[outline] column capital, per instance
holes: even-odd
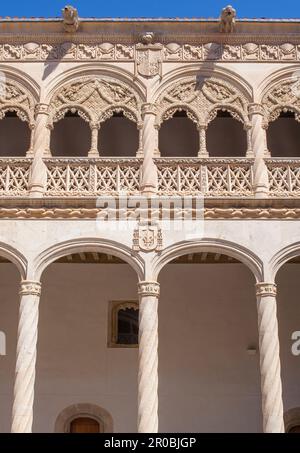
[[[35,107],[35,114],[36,116],[40,114],[50,115],[49,114],[49,104],[43,103],[37,103]]]
[[[206,123],[197,123],[197,125],[196,126],[198,131],[202,130],[206,131],[208,128],[208,124]]]
[[[251,122],[247,122],[246,124],[245,122],[243,127],[245,131],[248,131],[252,129],[252,125]]]
[[[277,291],[277,285],[273,283],[260,282],[262,283],[256,283],[256,296],[263,297],[270,297],[268,296],[276,297]]]
[[[96,121],[91,121],[89,124],[91,130],[95,129],[98,130],[100,129],[100,123]]]
[[[152,281],[143,281],[138,283],[138,293],[140,297],[151,296],[157,297],[158,298],[160,294],[160,285],[158,282]]]
[[[156,116],[157,112],[157,109],[155,104],[151,103],[145,103],[141,105],[143,106],[142,107],[141,109],[142,113],[142,117],[143,116],[147,114],[151,114]]]
[[[264,116],[265,114],[264,108],[262,104],[257,103],[253,103],[248,105],[248,111],[250,116],[258,114],[256,115],[259,115]]]
[[[20,285],[21,287],[19,293],[21,296],[28,295],[33,295],[40,296],[41,294],[41,283],[36,281],[24,280],[23,280]]]

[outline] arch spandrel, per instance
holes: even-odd
[[[74,80],[60,87],[53,96],[50,102],[50,114],[49,123],[55,122],[62,118],[64,112],[71,110],[78,110],[79,114],[87,121],[97,123],[103,122],[112,115],[114,111],[118,112],[122,111],[129,119],[136,122],[140,121],[140,110],[141,101],[136,93],[125,83],[113,78],[106,77],[92,77],[88,76]]]
[[[3,78],[5,79],[0,79],[0,119],[4,117],[6,112],[10,112],[14,111],[22,121],[25,121],[31,124],[35,123],[34,122],[34,111],[36,103],[31,93],[20,83],[14,80],[7,78]]]
[[[281,112],[285,112],[290,111],[294,113],[296,120],[300,122],[300,76],[298,81],[293,75],[289,77],[279,81],[271,86],[263,96],[262,99],[262,104],[266,113],[266,120],[268,123],[274,121],[279,117]]]
[[[248,114],[247,110],[248,102],[245,96],[232,84],[220,78],[212,77],[207,77],[192,76],[194,77],[184,78],[174,83],[159,97],[156,103],[158,112],[156,122],[158,126],[173,113],[177,110],[186,110],[193,121],[204,124],[208,124],[214,117],[214,111],[225,109],[230,109],[234,116],[244,123],[248,123]]]

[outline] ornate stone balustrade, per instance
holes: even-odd
[[[158,172],[158,195],[195,195],[200,193],[207,197],[254,197],[253,182],[253,159],[242,158],[238,159],[214,158],[158,158],[154,159]],[[47,169],[47,183],[45,197],[92,197],[100,194],[115,195],[120,193],[129,194],[138,194],[140,190],[141,168],[142,160],[135,158],[50,158],[44,159]],[[300,159],[275,159],[268,158],[264,160],[267,165],[269,180],[269,198],[300,198]],[[25,197],[29,195],[29,183],[31,158],[0,158],[0,197]]]
[[[10,197],[15,196],[24,196],[28,195],[28,191],[29,173],[32,159],[28,158],[0,158],[0,196],[6,196]]]
[[[269,197],[300,197],[300,159],[266,159],[267,169],[268,167],[269,183]]]
[[[140,180],[140,171],[141,161],[137,159],[90,159],[80,158],[74,159],[63,158],[59,159],[46,159],[45,162],[47,169],[47,181],[46,196],[94,196],[100,194],[108,194],[112,195],[118,193],[135,194],[139,192]]]
[[[158,168],[158,192],[161,194],[181,194],[190,195],[200,193],[206,196],[213,197],[226,197],[235,196],[240,197],[253,196],[253,179],[252,168],[253,160],[249,159],[212,159],[156,159],[156,163]]]

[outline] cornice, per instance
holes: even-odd
[[[155,33],[155,43],[168,44],[173,42],[182,43],[205,44],[212,42],[230,44],[254,42],[262,44],[267,43],[282,44],[288,42],[299,44],[300,32],[290,33],[231,33],[233,34],[208,33],[202,30],[197,33],[182,33],[178,32],[174,33],[157,30]],[[135,44],[140,44],[140,33],[136,31],[124,33],[120,32],[110,32],[106,33],[104,29],[103,31],[96,33],[77,33],[70,36],[63,32],[46,33],[46,31],[33,33],[31,32],[24,32],[17,34],[9,32],[0,32],[0,42],[27,43],[27,42],[48,43],[62,43],[68,41],[75,43],[85,43],[98,44],[107,42],[111,39],[114,43]]]

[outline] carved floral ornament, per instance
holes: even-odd
[[[34,122],[34,110],[35,102],[31,94],[21,85],[15,81],[0,78],[0,119],[4,118],[6,111],[15,112],[21,120],[33,124]]]
[[[300,61],[300,45],[288,42],[271,44],[254,42],[229,44],[216,42],[199,43],[199,37],[196,37],[188,43],[184,43],[170,42],[162,45],[161,56],[162,61],[181,61],[185,62],[204,61],[220,61],[229,62],[233,61],[248,62],[262,62],[271,61],[275,63],[282,62],[287,62]],[[138,44],[111,42],[95,43],[77,43],[73,42],[53,43],[48,42],[38,43],[33,41],[25,43],[19,43],[9,42],[0,44],[0,61],[66,61],[135,61],[139,52],[137,49]],[[257,40],[262,39],[258,35]]]
[[[280,116],[281,112],[285,112],[290,111],[295,113],[295,119],[300,123],[300,72],[299,77],[293,76],[288,79],[281,81],[274,86],[263,96],[262,103],[264,107],[266,114],[266,122],[271,122],[276,120]]]
[[[55,94],[50,103],[49,125],[63,118],[67,111],[77,112],[84,120],[93,124],[99,124],[112,116],[114,112],[121,112],[130,120],[137,123],[141,122],[140,109],[141,102],[138,96],[129,86],[118,80],[106,77],[98,78],[85,77],[76,80],[60,88],[59,91]]]
[[[161,96],[158,100],[157,105],[158,112],[156,124],[160,126],[162,122],[172,117],[176,111],[185,110],[189,118],[197,124],[207,124],[216,117],[218,110],[225,110],[231,113],[233,117],[244,123],[249,123],[248,112],[248,102],[246,98],[237,88],[225,81],[211,77],[203,77],[199,78],[195,76],[180,81],[174,84],[165,92]]]

